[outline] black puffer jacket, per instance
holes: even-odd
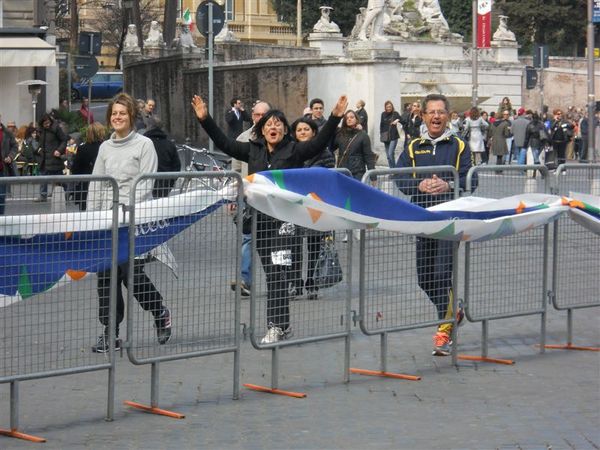
[[[41,127],[39,140],[40,146],[36,154],[36,159],[41,170],[58,171],[64,169],[64,161],[62,157],[65,152],[68,137],[57,123],[53,122],[48,128]],[[60,154],[58,157],[53,154],[57,149]]]
[[[353,177],[360,180],[366,171],[374,169],[376,159],[375,155],[371,150],[371,144],[369,138],[365,131],[354,129],[342,129],[337,135],[334,142],[334,148],[338,153],[338,162],[337,167],[349,169]]]
[[[200,122],[202,126],[218,148],[225,153],[237,159],[248,163],[248,174],[269,170],[280,169],[303,168],[305,162],[321,153],[333,136],[341,118],[331,115],[324,126],[314,139],[304,142],[296,142],[286,135],[276,147],[273,152],[269,152],[264,138],[246,142],[239,142],[226,136],[210,116]]]
[[[169,140],[167,135],[162,129],[154,127],[145,132],[144,135],[152,140],[157,154],[158,160],[157,172],[178,172],[181,168],[181,162],[179,158],[175,144]],[[153,196],[158,198],[167,196],[175,183],[176,179],[159,179],[155,181],[153,189]]]

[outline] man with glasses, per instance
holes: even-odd
[[[447,128],[450,106],[446,97],[439,94],[429,94],[422,103],[423,118],[427,131],[418,137],[412,139],[407,148],[400,156],[397,167],[454,166],[459,173],[459,189],[465,190],[467,173],[472,166],[472,156],[467,142],[454,134]],[[416,262],[419,287],[426,293],[429,299],[436,307],[439,320],[451,321],[455,315],[458,324],[464,316],[461,305],[455,313],[453,309],[453,292],[452,281],[454,259],[453,254],[454,242],[418,237],[416,244]],[[406,194],[411,196],[411,201],[419,206],[428,207],[454,199],[454,179],[450,172],[430,173],[399,175],[394,178],[399,189]],[[434,337],[433,356],[448,356],[451,352],[453,323],[444,323],[439,326]],[[472,186],[476,186],[477,178],[474,176]]]

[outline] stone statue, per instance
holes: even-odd
[[[430,27],[432,38],[437,39],[442,38],[450,34],[449,26],[443,14],[440,6],[438,0],[419,0],[417,8],[423,19]]]
[[[145,48],[163,48],[165,45],[163,40],[163,36],[158,22],[156,21],[152,21],[150,27],[147,39],[144,42]]]
[[[363,21],[358,35],[358,39],[363,41],[370,40],[384,41],[387,40],[383,34],[383,27],[384,11],[386,0],[369,0]]]
[[[516,42],[515,34],[508,29],[507,22],[508,16],[503,15],[499,15],[499,24],[497,29],[493,36],[493,41],[509,41]]]
[[[123,47],[123,52],[128,53],[141,52],[138,42],[137,29],[135,24],[129,24],[127,32],[124,40]]]
[[[237,38],[233,32],[229,30],[227,22],[225,22],[223,27],[221,31],[215,36],[214,41],[217,42],[239,42],[240,40],[241,39]]]
[[[314,26],[312,31],[318,33],[340,33],[340,28],[336,23],[331,21],[330,14],[333,8],[329,6],[320,6],[321,16],[318,22]]]
[[[193,51],[193,49],[198,47],[195,44],[188,24],[182,23],[180,26],[180,33],[179,37],[174,40],[174,47],[181,50],[186,50]]]

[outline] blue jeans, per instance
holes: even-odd
[[[396,166],[394,157],[395,151],[398,141],[399,140],[393,140],[389,142],[384,142],[384,145],[387,158],[388,162],[389,168],[395,168]]]
[[[251,247],[252,234],[243,234],[242,237],[241,260],[241,274],[242,280],[246,285],[247,287],[251,287],[252,280],[251,275],[252,255],[251,251],[252,245]]]
[[[525,147],[519,147],[518,150],[518,164],[520,165],[524,165],[526,164],[527,154],[527,148]]]

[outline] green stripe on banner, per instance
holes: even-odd
[[[18,291],[21,295],[22,298],[27,298],[32,296],[32,288],[27,270],[25,266],[21,266],[20,273],[18,285]]]
[[[283,171],[281,170],[275,170],[271,171],[273,178],[274,181],[278,187],[282,189],[286,189],[285,184]]]
[[[344,208],[345,209],[349,211],[351,211],[351,199],[349,196],[346,200]]]

